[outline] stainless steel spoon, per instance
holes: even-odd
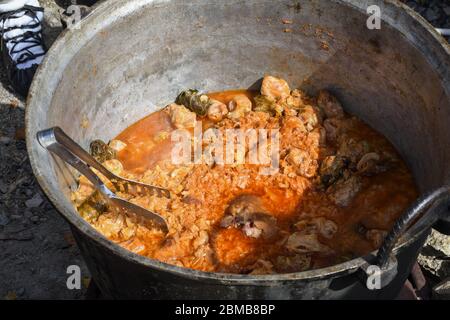
[[[88,179],[105,199],[108,205],[114,209],[131,213],[144,217],[150,220],[166,234],[168,231],[168,225],[165,219],[159,215],[144,208],[119,197],[104,184],[103,182],[89,167],[93,167],[110,180],[117,189],[124,191],[133,195],[151,195],[162,196],[170,198],[170,192],[165,189],[131,180],[120,177],[111,172],[96,160],[86,151],[74,141],[59,127],[55,127],[37,132],[37,139],[42,146],[59,157],[78,171]]]

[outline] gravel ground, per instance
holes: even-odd
[[[404,3],[405,3],[423,16],[434,26],[438,28],[450,28],[450,0],[405,0]]]
[[[78,299],[83,298],[89,281],[89,273],[86,268],[66,222],[62,219],[46,198],[35,180],[28,160],[24,138],[24,101],[13,93],[8,84],[3,65],[0,64],[0,250],[0,299]],[[41,5],[45,6],[45,14],[44,33],[46,44],[49,48],[62,29],[59,11],[68,6],[69,1],[40,0]],[[69,265],[77,265],[81,267],[83,280],[81,290],[68,290],[66,285],[67,277],[66,270]]]
[[[47,200],[34,179],[27,156],[24,138],[24,101],[10,90],[4,69],[0,62],[0,299],[79,299],[84,297],[89,280],[89,274],[86,268],[67,225]],[[450,0],[416,0],[418,1],[403,1],[419,12],[436,27],[450,28]],[[65,0],[39,0],[46,10],[44,23],[46,44],[50,46],[63,28],[60,19],[60,10],[65,8],[73,1]],[[66,271],[69,265],[81,266],[83,281],[82,290],[68,290],[66,286],[67,275]],[[78,4],[93,5],[94,0],[78,1]]]

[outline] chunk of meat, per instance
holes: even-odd
[[[133,238],[121,244],[122,246],[135,253],[138,254],[144,255],[146,252],[146,248],[147,250],[145,243],[142,242],[139,238],[135,237],[133,237]]]
[[[291,93],[285,100],[285,105],[290,108],[297,110],[301,109],[304,106],[303,101],[304,93],[297,89],[296,89],[291,92]]]
[[[329,118],[331,119],[325,119],[323,122],[323,126],[325,129],[327,136],[327,142],[332,143],[336,143],[339,133],[340,130],[342,126],[342,121],[338,119],[334,118]]]
[[[390,164],[388,159],[382,159],[380,155],[374,152],[364,154],[357,164],[356,168],[359,173],[366,176],[371,176],[388,170]]]
[[[262,234],[263,231],[260,229],[256,227],[252,221],[247,221],[249,222],[246,222],[242,228],[242,229],[246,236],[254,238],[259,238]]]
[[[321,119],[320,114],[314,107],[308,105],[301,109],[301,110],[298,115],[303,122],[305,127],[307,131],[311,131],[315,128],[321,123]]]
[[[276,224],[277,220],[268,214],[264,213],[264,209],[261,205],[260,199],[258,197],[251,195],[243,195],[234,199],[230,204],[226,211],[227,215],[222,220],[220,224],[221,227],[226,228],[230,227],[241,228],[245,235],[249,237],[258,238],[262,235],[266,238],[270,238],[276,234],[278,230]]]
[[[196,114],[185,107],[185,106],[172,103],[167,108],[172,124],[178,129],[186,129],[193,128],[195,127],[196,119]]]
[[[333,221],[323,218],[316,218],[314,222],[315,223],[317,224],[319,231],[320,234],[324,237],[328,239],[331,239],[338,230],[338,226]]]
[[[201,205],[202,203],[203,202],[199,199],[192,196],[188,194],[183,197],[182,202],[187,204],[194,205]]]
[[[106,203],[96,202],[95,201],[94,197],[92,197],[88,199],[90,200],[85,201],[78,206],[77,205],[77,209],[81,216],[82,217],[91,224],[96,222],[98,218],[102,213],[106,211],[107,207],[106,208]],[[94,201],[89,201],[92,199]]]
[[[262,83],[261,90],[262,95],[272,99],[277,100],[287,98],[290,94],[290,89],[288,84],[285,80],[271,76],[265,76]]]
[[[375,163],[380,160],[380,156],[376,153],[375,152],[371,152],[366,154],[361,158],[356,167],[359,172],[362,172],[366,170],[374,164],[372,163]]]
[[[193,243],[194,248],[197,248],[204,245],[208,244],[209,240],[209,236],[207,231],[203,230],[201,230],[198,235],[194,240]]]
[[[242,230],[246,236],[254,238],[259,238],[261,235],[265,238],[271,238],[279,231],[276,225],[277,221],[276,218],[264,213],[249,213],[251,214],[232,216],[225,216],[221,221],[220,226],[223,228],[234,227]]]
[[[360,177],[356,176],[351,176],[347,179],[343,179],[339,180],[336,184],[332,185],[327,191],[329,193],[328,197],[337,205],[343,207],[347,207],[362,188],[362,182]]]
[[[283,119],[283,125],[281,131],[282,134],[303,134],[307,132],[307,131],[303,122],[299,117],[295,116],[289,116]]]
[[[308,153],[309,152],[296,148],[292,148],[286,157],[286,161],[290,164],[296,167],[296,170],[298,174],[307,178],[312,177],[316,174],[318,165],[316,160],[312,159]]]
[[[283,109],[283,111],[282,111],[285,116],[297,116],[298,114],[298,112],[293,108],[291,108],[285,105],[282,105]]]
[[[96,190],[92,183],[84,176],[80,176],[77,190],[71,194],[71,200],[77,207],[83,204],[87,200],[95,194]],[[107,160],[103,162],[103,166],[110,171],[116,175],[120,176],[123,172],[124,169],[122,164],[119,160],[115,159],[110,159],[112,160]],[[107,179],[99,172],[95,169],[93,169],[94,173],[98,175],[101,180],[107,185],[110,189],[112,186],[111,182]]]
[[[369,147],[368,143],[364,140],[357,140],[345,134],[339,136],[338,141],[339,146],[338,149],[337,154],[341,156],[345,157],[350,160],[354,167],[359,161],[363,155],[369,152]]]
[[[264,208],[262,206],[261,200],[258,196],[246,194],[244,194],[233,199],[230,203],[226,211],[227,214],[237,217],[242,217],[246,219],[253,213],[260,212],[264,212]]]
[[[313,234],[317,233],[326,238],[331,239],[338,230],[338,226],[334,222],[323,217],[311,218],[313,219],[302,220],[296,223],[295,226],[301,233],[306,234]]]
[[[211,99],[211,104],[209,105],[207,113],[207,117],[214,122],[218,122],[222,120],[228,113],[228,109],[226,105],[220,101],[214,100]]]
[[[226,215],[225,218],[224,216],[220,222],[220,227],[223,228],[228,228],[232,226],[235,226],[237,222],[236,219],[236,217],[231,215]]]
[[[325,245],[320,242],[318,238],[317,234],[305,234],[301,232],[296,232],[289,236],[286,244],[286,248],[291,251],[298,253],[311,253],[315,252],[319,253],[328,254],[332,252],[332,249]]]
[[[318,126],[310,132],[308,133],[307,140],[309,144],[315,147],[324,146],[326,145],[326,132],[324,128],[320,126]]]
[[[348,161],[345,157],[338,156],[332,155],[334,156],[329,156],[324,158],[320,166],[319,172],[322,185],[326,187],[336,182],[342,177],[344,169],[348,166]]]
[[[111,140],[109,143],[109,147],[110,147],[117,152],[119,152],[126,148],[127,144],[122,141],[118,140]]]
[[[306,254],[296,254],[292,256],[280,256],[276,258],[275,263],[275,268],[277,272],[282,273],[301,272],[310,269],[311,265],[311,259],[310,255]]]
[[[121,175],[124,169],[122,164],[119,160],[115,159],[111,159],[113,160],[108,160],[103,163],[103,164],[108,170],[116,175]]]
[[[81,205],[89,198],[94,194],[96,190],[91,182],[84,176],[80,176],[78,183],[78,187],[76,191],[71,193],[71,199],[75,206],[78,207]]]
[[[273,268],[274,267],[272,263],[269,261],[261,259],[259,259],[256,263],[249,267],[252,269],[254,269],[248,274],[253,275],[259,275],[270,274],[274,273]]]
[[[259,112],[263,112],[268,113],[272,116],[277,116],[277,117],[281,116],[284,109],[283,105],[277,102],[273,99],[269,97],[267,97],[263,95],[259,95],[255,97],[254,98],[255,104],[254,111]]]
[[[319,92],[319,93],[317,101],[319,106],[324,112],[326,117],[329,118],[344,118],[344,112],[341,104],[337,99],[337,98],[332,95],[327,91],[323,90]]]
[[[121,231],[126,225],[124,216],[113,213],[106,213],[108,214],[103,214],[99,216],[97,223],[95,226],[97,230],[101,232],[104,235],[109,238],[116,239],[120,236]]]
[[[241,94],[237,94],[239,95],[234,96],[228,105],[228,108],[230,112],[227,117],[234,119],[238,119],[246,114],[252,110],[252,103],[250,99],[245,95]]]
[[[343,121],[339,119],[335,118],[324,119],[323,125],[326,131],[326,138],[327,142],[331,143],[335,143],[337,140],[338,135],[342,127],[343,123]]]
[[[253,223],[255,227],[262,231],[262,234],[264,238],[271,238],[276,235],[279,230],[278,229],[277,224],[277,220],[275,217],[265,214],[256,214],[253,218]]]

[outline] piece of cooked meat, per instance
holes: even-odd
[[[228,108],[230,112],[227,117],[234,119],[238,119],[246,114],[252,110],[252,104],[251,100],[245,95],[243,94],[239,94],[235,96],[234,96],[232,100],[228,103]]]
[[[315,252],[325,254],[330,254],[333,250],[319,241],[317,234],[305,234],[301,232],[295,232],[289,237],[286,243],[286,248],[291,251],[298,253],[313,253]]]
[[[196,119],[196,114],[185,107],[185,106],[172,103],[167,108],[172,124],[178,129],[189,129],[195,127]]]
[[[345,169],[346,169],[348,165],[348,161],[345,157],[333,155],[324,158],[321,163],[319,171],[321,182],[325,187],[327,187],[333,184],[341,178]]]
[[[223,228],[233,227],[242,229],[246,236],[254,238],[258,238],[262,235],[266,238],[271,238],[277,231],[277,219],[264,212],[266,210],[262,207],[260,199],[256,196],[252,195],[243,195],[237,197],[231,201],[226,211],[226,216],[221,221],[220,226]]]
[[[319,234],[324,237],[328,239],[332,238],[338,230],[338,226],[332,221],[323,217],[318,217],[310,219],[301,220],[295,224],[296,229],[300,231],[301,233],[306,234]]]
[[[321,119],[319,112],[313,107],[309,105],[306,106],[300,110],[298,115],[300,119],[302,119],[303,122],[307,131],[311,131],[319,125],[320,125],[322,120]]]
[[[286,157],[286,161],[295,167],[298,174],[308,178],[312,177],[316,174],[318,165],[316,160],[311,157],[308,152],[297,148],[292,148]]]
[[[290,94],[290,89],[288,83],[284,79],[278,78],[271,76],[265,76],[262,83],[261,90],[262,95],[275,100],[287,98]]]
[[[360,176],[351,176],[347,179],[342,179],[327,189],[328,197],[337,205],[341,207],[347,207],[362,188],[362,182]]]
[[[207,117],[214,122],[218,122],[222,120],[228,113],[228,109],[226,105],[219,101],[210,99],[211,103],[210,105],[209,105],[207,113]]]
[[[319,106],[324,112],[327,118],[343,118],[344,116],[344,112],[341,104],[337,99],[337,98],[332,95],[327,91],[322,89],[319,93],[317,101]]]

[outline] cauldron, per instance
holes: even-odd
[[[339,97],[347,111],[361,118],[386,136],[396,147],[411,169],[421,194],[450,184],[450,47],[426,21],[398,1],[320,0],[229,0],[110,0],[100,4],[87,18],[63,33],[53,46],[37,73],[28,97],[26,128],[28,151],[34,172],[42,188],[72,228],[75,238],[96,283],[104,295],[109,298],[262,299],[354,299],[394,298],[403,284],[428,233],[431,223],[422,218],[399,239],[390,257],[396,261],[390,269],[388,279],[379,290],[368,290],[363,272],[374,258],[370,255],[327,268],[291,274],[255,276],[200,272],[166,264],[131,253],[106,239],[79,216],[70,201],[70,190],[75,185],[74,173],[37,143],[36,134],[39,130],[58,125],[85,148],[93,138],[111,139],[132,123],[172,101],[180,89],[195,88],[210,91],[250,87],[265,73],[281,76],[295,87],[300,87],[313,95],[318,89],[327,88]],[[448,210],[448,189],[443,188],[439,203],[429,207],[418,204],[413,211],[420,207],[426,217]],[[368,5],[377,5],[381,11],[381,29],[368,29]]]

